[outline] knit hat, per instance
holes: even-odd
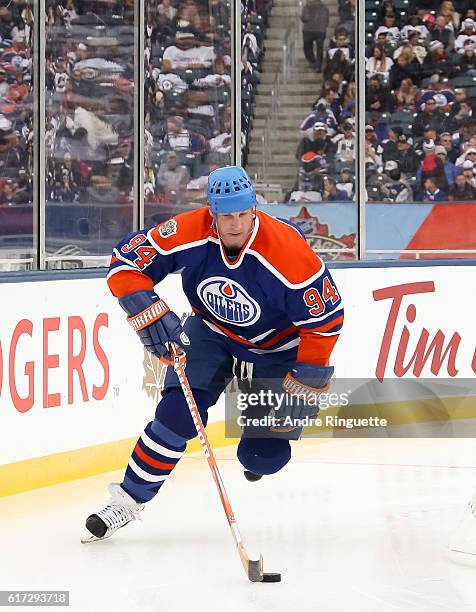
[[[444,44],[441,42],[437,40],[432,40],[434,41],[431,41],[428,47],[430,52],[435,51],[439,48],[444,48]]]

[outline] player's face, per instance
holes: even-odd
[[[218,214],[216,217],[217,230],[224,247],[230,249],[239,249],[243,246],[252,230],[254,217],[254,212],[252,208],[248,210],[225,214]]]

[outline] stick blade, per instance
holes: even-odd
[[[248,567],[247,571],[249,580],[252,582],[262,582],[263,578],[263,558],[261,554],[259,560],[248,560]]]

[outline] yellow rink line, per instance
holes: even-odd
[[[137,437],[121,440],[12,463],[0,466],[0,497],[14,494],[120,469],[125,469]],[[343,418],[365,418],[374,417],[387,418],[390,426],[410,425],[420,423],[445,423],[466,419],[476,419],[476,397],[454,397],[400,402],[390,402],[372,405],[362,405],[325,411],[321,411],[320,416],[331,415]],[[211,445],[216,448],[237,444],[240,431],[235,422],[225,433],[225,421],[208,423],[207,432]],[[312,427],[306,428],[305,435],[317,437],[321,434],[332,434],[333,430],[343,432],[345,428],[324,426],[318,428]],[[187,453],[198,452],[201,448],[200,441],[196,438],[188,443]],[[367,432],[369,437],[374,437],[376,432],[370,428],[357,428],[362,439]],[[426,437],[422,435],[413,437]]]
[[[133,448],[138,439],[135,437],[26,460],[0,466],[0,497],[10,495],[91,476],[98,474],[125,468]],[[238,440],[225,437],[225,421],[208,423],[207,432],[211,444],[215,447],[223,447],[229,445],[236,444]],[[201,450],[201,445],[197,437],[188,443],[186,452],[191,453]]]

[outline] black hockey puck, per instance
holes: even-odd
[[[244,473],[245,478],[250,482],[254,482],[259,481],[262,477],[262,475],[255,474],[249,471],[245,470]]]
[[[266,583],[277,582],[281,582],[281,574],[279,573],[264,573],[263,576],[262,582],[268,582]]]

